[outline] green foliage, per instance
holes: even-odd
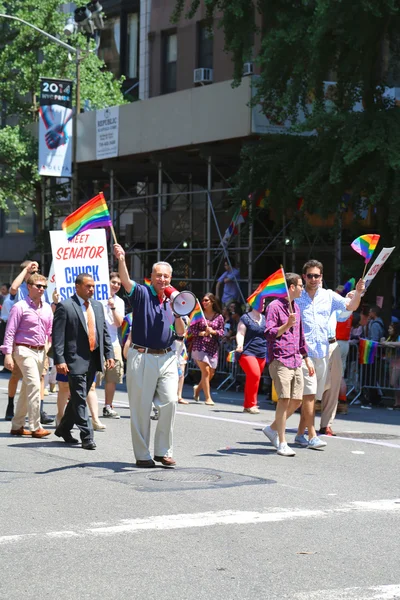
[[[260,68],[260,76],[255,79],[256,94],[254,100],[273,123],[290,122],[292,126],[289,135],[267,135],[243,150],[241,167],[234,180],[236,198],[246,197],[250,190],[271,189],[270,202],[275,211],[294,207],[298,197],[304,197],[307,210],[324,215],[337,211],[344,190],[352,190],[351,206],[357,211],[369,204],[374,206],[379,231],[387,243],[400,243],[400,111],[395,101],[386,94],[385,89],[400,84],[400,5],[398,0],[248,0],[204,0],[208,17],[224,30],[226,51],[231,52],[235,65],[236,85],[240,80],[242,66],[251,52],[251,40],[255,33],[259,34],[258,54],[255,59]],[[185,1],[177,0],[174,15],[175,20],[183,17]],[[189,17],[198,10],[200,4],[195,0],[189,4]],[[327,87],[329,81],[336,83]]]
[[[13,201],[22,211],[24,203],[29,202],[35,205],[38,192],[39,180],[37,173],[37,144],[31,136],[26,126],[38,119],[39,97],[39,80],[41,76],[71,79],[75,81],[76,68],[73,56],[69,56],[68,51],[22,23],[0,18],[1,43],[0,56],[0,93],[3,121],[10,125],[0,130],[0,208],[6,208],[7,201]],[[92,109],[125,103],[121,90],[121,82],[114,79],[112,74],[105,69],[104,64],[94,52],[86,52],[87,41],[83,35],[79,34],[65,41],[74,47],[79,46],[82,50],[81,75],[81,98],[90,100]],[[0,12],[18,17],[61,39],[66,17],[60,10],[63,0],[9,0],[0,4]]]

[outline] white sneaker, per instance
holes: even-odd
[[[264,434],[270,441],[275,448],[278,449],[279,445],[279,439],[278,432],[273,430],[272,429],[271,427],[267,425],[263,430],[262,430]]]
[[[295,451],[291,448],[290,448],[286,442],[282,442],[284,443],[280,443],[277,452],[277,454],[283,456],[289,456],[291,457],[296,455]]]
[[[316,436],[312,438],[311,438],[308,443],[308,448],[318,450],[323,448],[327,446],[327,443],[318,437]]]

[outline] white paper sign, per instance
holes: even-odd
[[[110,158],[118,156],[118,143],[119,121],[119,106],[115,106],[104,109],[96,110],[96,160]]]
[[[373,264],[368,271],[365,277],[364,276],[365,288],[367,289],[371,282],[377,274],[383,265],[389,257],[395,248],[396,247],[390,248],[383,248],[376,259]]]
[[[106,235],[104,229],[88,230],[68,241],[66,234],[63,230],[55,231],[50,231],[50,236],[55,276],[58,292],[62,301],[72,296],[75,292],[75,279],[79,274],[84,272],[89,274],[93,277],[95,284],[94,299],[107,303],[109,296],[109,270]]]
[[[54,262],[52,261],[50,269],[47,280],[47,287],[48,285],[47,292],[50,303],[52,300],[52,296],[54,291],[56,287],[56,283],[54,267]]]

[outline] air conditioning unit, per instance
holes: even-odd
[[[213,79],[213,69],[209,68],[198,68],[194,70],[194,83],[200,84],[211,83],[212,83]]]
[[[252,75],[254,72],[254,67],[252,62],[248,62],[243,64],[243,76]]]

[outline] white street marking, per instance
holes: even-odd
[[[384,585],[365,588],[363,587],[356,587],[331,590],[320,590],[312,592],[308,591],[303,593],[298,593],[294,595],[294,600],[320,600],[321,598],[324,600],[400,600],[400,585]]]
[[[333,515],[354,512],[396,512],[400,514],[400,498],[376,500],[368,502],[358,501],[335,508],[323,510],[310,510],[273,508],[263,512],[230,510],[188,514],[159,515],[143,518],[125,519],[115,524],[72,530],[45,532],[27,534],[0,536],[0,544],[22,541],[30,537],[60,539],[94,536],[114,535],[124,533],[135,533],[141,531],[155,531],[207,527],[227,525],[249,525],[289,521],[297,519],[308,519],[317,517],[326,518]]]

